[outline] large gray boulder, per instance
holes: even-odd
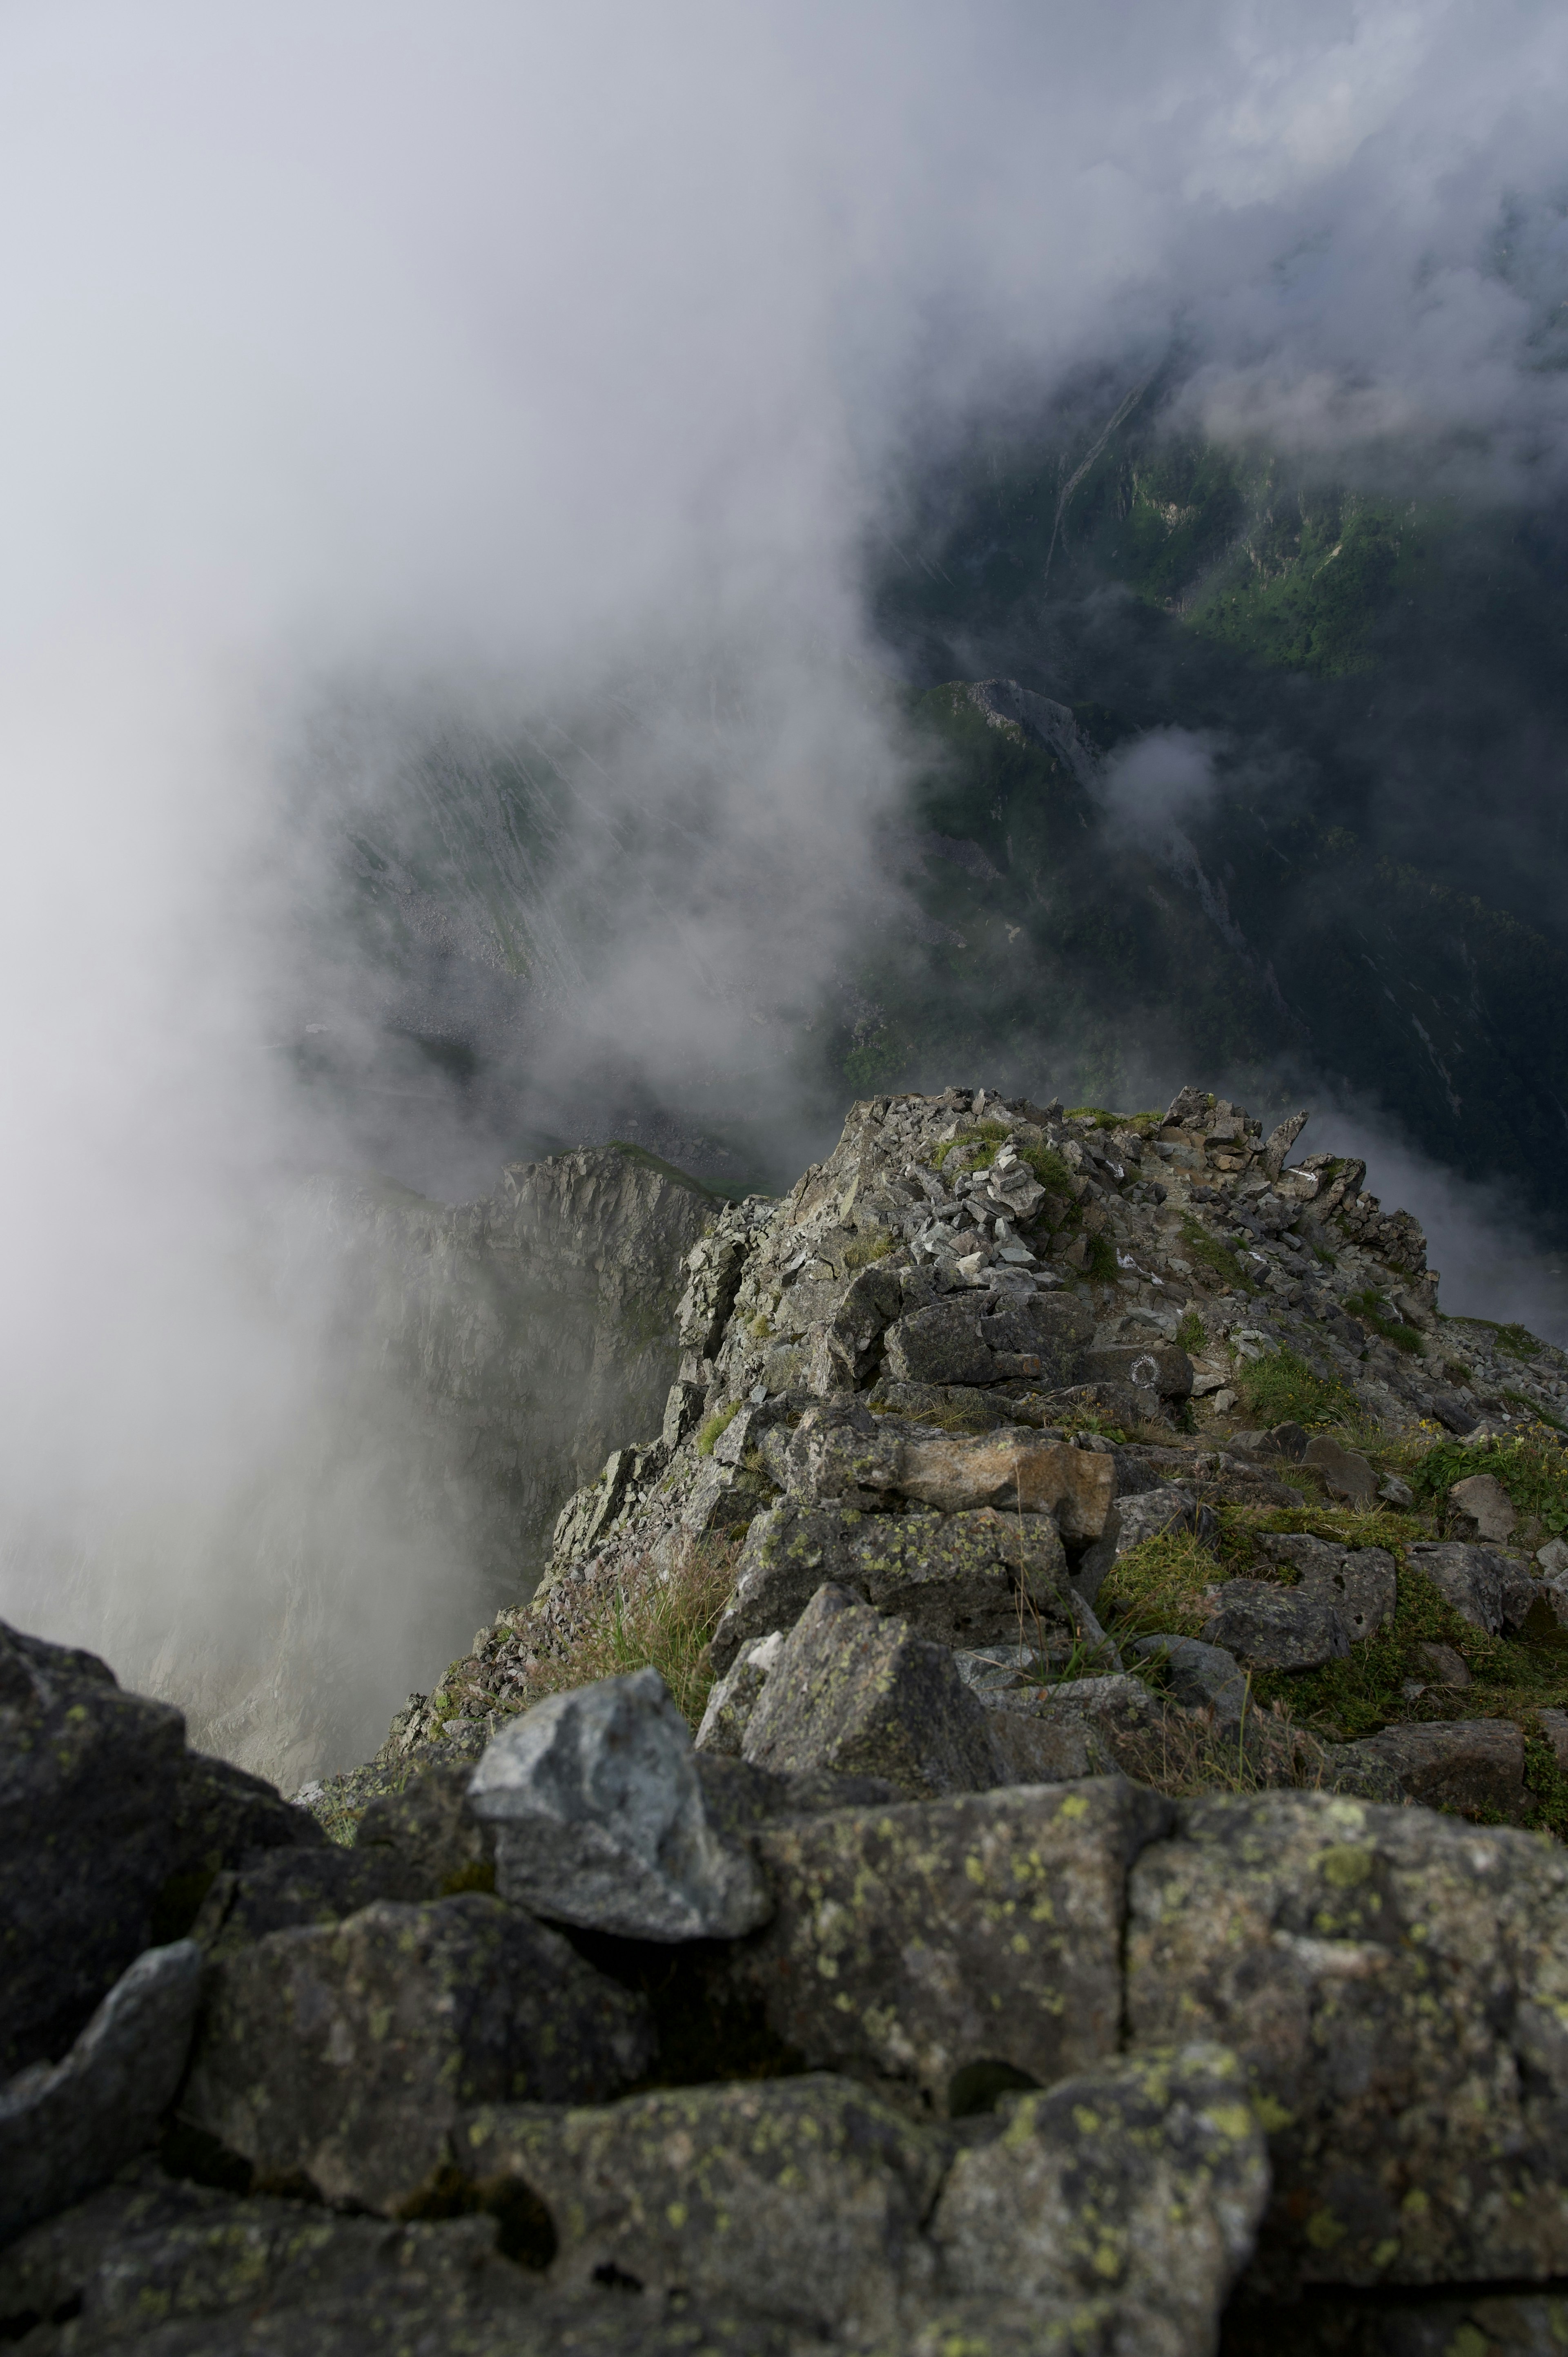
[[[960,2153],[943,2185],[930,2224],[943,2289],[961,2300],[951,2345],[986,2349],[984,2304],[1002,2298],[1020,2319],[1065,2330],[1063,2341],[1019,2339],[1019,2347],[1082,2346],[1065,2333],[1114,2302],[1111,2331],[1087,2345],[1138,2352],[1140,2357],[1208,2357],[1218,2345],[1219,2317],[1232,2284],[1250,2258],[1271,2183],[1265,2143],[1237,2056],[1213,2044],[1117,2058],[1015,2104],[1004,2136]]]
[[[440,1895],[421,1874],[390,1850],[360,1851],[332,1845],[319,1849],[268,1853],[248,1867],[222,1873],[215,1880],[192,1928],[192,1937],[214,1961],[274,1932],[301,1925],[335,1923],[377,1901],[414,1902]]]
[[[188,2120],[254,2165],[259,2184],[289,2187],[304,2179],[327,2201],[381,2211],[408,2201],[444,2161],[454,2126],[464,2108],[490,2099],[573,2104],[604,2099],[642,2073],[655,2046],[646,2004],[581,1960],[564,1938],[495,1898],[475,1893],[419,1906],[373,1904],[337,1927],[282,1930],[240,1950],[215,1967],[180,2111]]]
[[[755,1927],[768,1912],[767,1895],[746,1853],[723,1839],[708,1819],[689,1730],[657,1671],[649,1668],[553,1695],[510,1723],[488,1747],[467,1787],[470,1807],[496,1834],[496,1889],[534,1912],[587,1928],[659,1941],[736,1936]]]
[[[762,2003],[770,2027],[811,2064],[903,2083],[939,2113],[983,2109],[1001,2085],[1047,2084],[1115,2053],[1122,2031],[1122,1953],[1128,1867],[1173,1819],[1172,1804],[1116,1777],[1081,1783],[1009,1789],[925,1805],[854,1809],[763,1827],[754,1842],[778,1902],[773,1921],[734,1956],[736,1981]]]
[[[933,2266],[919,2230],[940,2182],[945,2155],[939,2141],[871,2091],[829,2076],[652,2092],[602,2109],[553,2115],[499,2107],[469,2119],[458,2147],[464,2169],[489,2189],[518,2182],[547,2208],[559,2242],[552,2285],[585,2293],[607,2282],[640,2289],[656,2314],[672,2298],[750,2306],[814,2341],[832,2336],[835,2345],[892,2347],[901,2302],[929,2286]]]
[[[162,1703],[121,1691],[108,1666],[89,1653],[22,1634],[0,1623],[0,2073],[65,2055],[102,1999],[140,1953],[187,1930],[215,1872],[261,1846],[320,1845],[326,1838],[315,1822],[254,1777],[187,1751],[181,1713]]]
[[[1181,1806],[1180,1837],[1146,1849],[1131,1874],[1127,1958],[1128,2022],[1137,2045],[1206,2036],[1237,2050],[1270,2137],[1274,2188],[1254,2271],[1258,2288],[1286,2293],[1304,2281],[1359,2285],[1541,2278],[1568,2273],[1568,2190],[1563,2168],[1568,2092],[1568,1855],[1528,1834],[1473,1826],[1421,1808],[1389,1809],[1325,1793],[1279,1792],[1252,1796],[1210,1796]]]
[[[1101,1530],[1115,1483],[1100,1458],[1023,1425],[1003,1426],[979,1434],[938,1429],[887,1414],[875,1414],[859,1400],[840,1398],[806,1412],[794,1430],[775,1425],[763,1435],[762,1452],[774,1478],[791,1498],[808,1503],[831,1500],[870,1510],[903,1500],[946,1513],[992,1506],[1019,1513],[1053,1512],[1069,1536],[1085,1539]]]
[[[201,1988],[202,1955],[195,1943],[183,1941],[143,1953],[116,1983],[60,2063],[33,2063],[0,2088],[0,2241],[81,2197],[152,2143],[183,2075]]]
[[[736,1592],[711,1641],[711,1657],[722,1674],[749,1641],[791,1626],[824,1583],[842,1587],[883,1611],[896,1613],[926,1636],[950,1647],[966,1648],[1018,1639],[1021,1628],[1031,1640],[1065,1656],[1076,1640],[1078,1618],[1060,1534],[1048,1513],[1004,1513],[990,1508],[961,1513],[865,1514],[838,1505],[802,1507],[786,1501],[753,1522],[738,1560]]]
[[[988,1788],[999,1780],[998,1763],[989,1738],[986,1713],[961,1680],[950,1648],[918,1636],[900,1618],[883,1616],[830,1584],[821,1588],[783,1642],[748,1718],[741,1745],[745,1760],[777,1772],[828,1771],[881,1777],[911,1800]]]

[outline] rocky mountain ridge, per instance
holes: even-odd
[[[1555,2350],[1568,2332],[1568,1474],[1556,1428],[1568,1363],[1526,1334],[1443,1318],[1419,1227],[1367,1193],[1360,1165],[1292,1155],[1305,1115],[1264,1134],[1240,1108],[1185,1089],[1164,1114],[1122,1118],[968,1092],[865,1101],[788,1197],[712,1211],[685,1251],[678,1364],[657,1437],[625,1443],[559,1512],[548,1577],[403,1713],[370,1767],[173,1839],[204,1779],[162,1708],[121,1694],[101,1663],[6,1633],[0,1654],[7,1782],[0,1863],[19,1886],[47,1846],[52,1910],[6,1933],[0,1981],[9,2019],[96,1921],[101,1859],[119,1860],[116,1941],[91,1947],[70,2018],[38,2026],[0,2099],[0,2318],[27,2352],[615,2351],[1079,2357],[1431,2356]],[[123,1800],[112,1824],[93,1813],[113,1742]]]

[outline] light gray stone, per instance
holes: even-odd
[[[1549,1582],[1560,1581],[1568,1576],[1568,1542],[1557,1537],[1550,1541],[1537,1552],[1536,1560],[1542,1575]]]
[[[1507,1621],[1508,1567],[1505,1559],[1492,1548],[1451,1542],[1413,1542],[1407,1550],[1410,1562],[1426,1575],[1460,1616],[1489,1634],[1502,1634]]]
[[[198,1944],[188,1940],[143,1952],[117,1981],[61,2061],[32,2063],[0,2088],[0,2240],[81,2198],[154,2141],[163,2115],[173,2101],[186,2065],[201,1986],[203,1958]]]
[[[740,1758],[746,1725],[783,1642],[783,1632],[777,1630],[743,1646],[729,1669],[713,1686],[694,1740],[697,1751]]]
[[[584,1927],[660,1941],[736,1936],[765,1920],[768,1898],[747,1857],[718,1837],[706,1814],[689,1731],[657,1671],[650,1668],[553,1695],[510,1723],[489,1746],[467,1788],[474,1813],[495,1827],[497,1889],[533,1911]]]
[[[1459,1518],[1460,1535],[1485,1543],[1505,1543],[1513,1534],[1519,1516],[1506,1491],[1494,1476],[1479,1473],[1454,1484],[1448,1493],[1451,1511]]]
[[[1294,1594],[1334,1606],[1353,1642],[1364,1641],[1392,1622],[1397,1602],[1397,1571],[1392,1555],[1383,1549],[1347,1549],[1311,1536],[1296,1534],[1262,1534],[1258,1547],[1273,1561],[1291,1566],[1300,1575]]]

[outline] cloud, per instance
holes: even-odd
[[[1157,843],[1210,805],[1217,790],[1214,740],[1209,735],[1177,726],[1149,730],[1116,750],[1106,762],[1103,783],[1104,798],[1118,833]]]

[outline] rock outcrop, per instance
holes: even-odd
[[[14,1638],[1,1700],[19,1861],[47,1856],[49,1897],[6,1928],[4,1965],[27,2026],[0,2112],[27,2184],[0,2253],[0,2328],[33,2352],[537,2350],[1201,2357],[1219,2347],[1315,2352],[1553,2346],[1568,2242],[1568,1672],[1559,1609],[1568,1469],[1552,1432],[1563,1361],[1540,1345],[1494,1398],[1491,1340],[1441,1321],[1418,1230],[1366,1196],[1359,1166],[1286,1160],[1294,1137],[1185,1091],[1165,1118],[1122,1124],[956,1093],[857,1106],[838,1150],[782,1203],[735,1206],[688,1248],[680,1362],[661,1406],[559,1514],[549,1581],[397,1723],[378,1762],[315,1793],[330,1851],[274,1794],[190,1759],[171,1713],[121,1694],[101,1663]],[[161,1987],[168,1999],[118,2139],[90,2155],[81,2123],[124,2061],[114,2028]],[[62,1945],[78,1976],[45,2002]]]

